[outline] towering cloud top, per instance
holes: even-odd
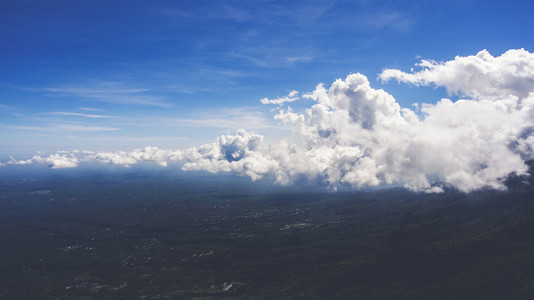
[[[184,170],[205,170],[211,172],[233,172],[250,177],[254,180],[267,176],[284,185],[305,178],[311,181],[320,181],[334,188],[340,185],[349,185],[357,188],[385,184],[400,184],[415,191],[440,192],[445,184],[466,192],[485,187],[504,189],[503,181],[510,173],[525,174],[527,170],[526,161],[534,158],[534,54],[522,49],[509,51],[498,57],[494,57],[484,50],[475,56],[459,57],[447,62],[422,61],[419,65],[420,71],[408,73],[398,70],[386,69],[378,77],[385,81],[393,79],[416,85],[432,85],[445,87],[449,92],[466,98],[454,102],[445,98],[434,104],[422,104],[421,116],[409,109],[400,107],[393,96],[382,90],[373,89],[365,75],[352,74],[343,79],[338,79],[327,89],[320,83],[314,91],[298,97],[296,90],[281,98],[260,100],[265,104],[276,104],[282,106],[274,118],[292,126],[295,134],[267,144],[261,135],[241,130],[234,135],[223,135],[216,142],[199,147],[182,150],[165,150],[149,147],[131,152],[73,153],[60,153],[44,158],[38,156],[26,161],[11,160],[8,164],[25,164],[35,162],[47,162],[53,167],[72,167],[83,161],[91,160],[128,165],[147,160],[166,166],[168,162],[179,162]],[[302,112],[295,112],[286,104],[304,97],[315,102]]]

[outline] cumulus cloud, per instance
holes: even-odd
[[[47,163],[49,167],[56,169],[61,168],[77,167],[80,163],[97,162],[106,164],[110,164],[128,166],[142,162],[154,162],[159,165],[165,167],[170,163],[174,162],[178,162],[182,160],[182,151],[178,150],[160,149],[156,147],[145,147],[145,148],[128,151],[105,151],[99,152],[74,150],[72,151],[62,151],[46,156],[36,155],[29,159],[23,160],[17,160],[12,157],[6,164],[21,165],[26,165],[40,163]]]
[[[518,145],[529,144],[528,138],[520,138],[520,133],[532,125],[532,97],[523,101],[523,105],[482,100],[463,100],[455,102],[444,99],[433,105],[425,105],[423,109],[424,118],[419,120],[411,110],[401,108],[390,95],[382,90],[372,89],[364,75],[354,73],[343,80],[337,80],[327,91],[321,84],[312,94],[317,103],[300,115],[288,109],[280,111],[276,118],[294,125],[300,135],[305,137],[304,157],[313,168],[307,169],[308,174],[321,177],[330,184],[347,183],[357,187],[378,185],[382,183],[403,183],[408,189],[436,191],[432,182],[444,182],[465,192],[487,186],[499,189],[504,187],[502,181],[510,172],[524,173],[527,169],[518,147],[509,147],[516,141]]]
[[[77,167],[79,161],[76,155],[78,153],[74,152],[68,153],[64,152],[60,152],[50,155],[47,157],[42,157],[38,155],[33,156],[31,159],[23,160],[16,160],[12,157],[6,164],[22,165],[26,165],[36,163],[46,163],[50,167],[54,169],[63,168],[70,168]]]
[[[255,180],[259,179],[266,174],[275,172],[279,167],[278,162],[268,155],[269,151],[264,144],[263,140],[263,136],[243,130],[238,130],[235,135],[224,135],[218,138],[215,143],[209,144],[196,148],[190,148],[184,152],[185,162],[183,166],[183,170],[203,170],[215,173],[222,171],[231,171],[248,176]]]
[[[169,162],[177,162],[182,160],[182,151],[178,150],[159,149],[158,147],[144,147],[146,148],[129,151],[99,152],[84,158],[87,160],[95,160],[104,163],[129,166],[141,162],[154,162],[163,167],[167,166]]]
[[[295,135],[267,143],[261,134],[243,130],[221,136],[213,143],[182,150],[166,150],[153,147],[129,151],[86,153],[58,153],[44,158],[39,156],[23,161],[10,160],[8,164],[48,163],[52,167],[70,167],[87,160],[122,165],[130,165],[143,161],[152,161],[162,166],[172,162],[179,163],[184,170],[202,170],[210,172],[234,172],[255,180],[267,176],[282,184],[299,182],[303,179],[322,182],[334,188],[344,184],[358,188],[386,184],[403,184],[407,189],[429,192],[441,192],[446,185],[466,192],[486,187],[504,189],[504,180],[510,173],[527,174],[526,161],[534,158],[534,55],[522,49],[508,51],[500,56],[494,57],[484,50],[475,56],[459,57],[447,62],[421,61],[422,71],[407,73],[397,70],[384,70],[379,76],[383,81],[394,79],[416,85],[432,85],[445,87],[449,92],[466,98],[455,101],[443,99],[433,104],[421,104],[418,108],[420,115],[407,108],[401,108],[392,95],[383,90],[373,88],[366,76],[358,73],[336,80],[328,89],[321,83],[313,91],[302,96],[315,102],[303,111],[294,111],[290,106],[282,107],[298,95],[294,90],[288,96],[262,102],[281,105],[274,119],[293,128]]]
[[[433,85],[445,87],[449,93],[459,94],[470,97],[499,100],[504,97],[513,96],[524,98],[534,91],[534,54],[522,49],[512,49],[497,57],[492,56],[487,50],[483,50],[472,56],[462,57],[458,56],[453,60],[445,62],[438,62],[431,60],[423,60],[417,65],[422,69],[417,72],[407,73],[394,69],[386,69],[378,77],[384,81],[395,79],[399,81],[416,85]]]
[[[510,173],[525,174],[527,167],[523,161],[533,159],[534,123],[534,84],[534,55],[524,50],[511,50],[498,57],[494,57],[484,50],[475,56],[457,57],[452,61],[440,63],[425,60],[420,64],[424,69],[419,72],[405,73],[398,70],[385,70],[380,76],[383,80],[396,79],[417,85],[430,85],[443,86],[450,92],[468,98],[455,101],[443,99],[434,104],[421,105],[422,117],[417,116],[412,110],[400,107],[393,96],[382,90],[372,88],[367,78],[361,74],[351,74],[343,80],[338,79],[327,89],[321,84],[312,92],[304,96],[317,102],[300,114],[288,107],[280,110],[275,119],[292,125],[298,139],[281,141],[249,150],[250,156],[226,157],[217,151],[222,145],[214,145],[210,149],[220,154],[210,163],[202,159],[202,165],[189,164],[187,168],[215,171],[232,171],[253,173],[255,177],[264,174],[272,174],[278,182],[287,183],[302,175],[318,179],[334,187],[344,183],[357,187],[399,183],[412,190],[435,192],[443,191],[441,185],[449,185],[465,192],[486,187],[504,189],[503,181]],[[254,157],[257,164],[255,170],[238,162],[246,157]]]

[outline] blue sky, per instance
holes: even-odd
[[[168,148],[182,148],[210,142],[222,134],[241,128],[255,131],[269,138],[287,134],[288,130],[273,120],[272,106],[261,105],[260,99],[281,97],[293,90],[309,93],[322,81],[327,87],[336,79],[358,71],[368,77],[372,87],[384,89],[395,97],[402,107],[410,107],[413,102],[433,103],[447,95],[443,88],[414,88],[394,82],[383,83],[376,77],[385,67],[408,71],[421,59],[450,60],[457,56],[473,55],[484,48],[496,56],[510,49],[534,50],[534,40],[532,36],[534,3],[527,1],[57,1],[17,1],[3,0],[0,5],[0,155],[22,155],[42,151],[73,150],[128,150],[149,145]],[[294,105],[296,109],[307,105],[302,102]]]

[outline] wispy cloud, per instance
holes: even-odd
[[[38,126],[10,126],[0,125],[0,127],[9,129],[29,131],[42,132],[90,132],[111,131],[116,131],[122,129],[120,128],[104,126],[88,126],[76,124],[54,124],[56,125]]]
[[[122,83],[112,82],[103,82],[93,86],[73,85],[58,87],[53,87],[42,89],[43,91],[48,92],[47,96],[56,97],[76,97],[90,99],[97,101],[104,102],[121,104],[140,105],[163,107],[171,107],[172,105],[167,102],[167,98],[148,94],[150,90],[142,88],[124,88]]]
[[[263,98],[260,100],[262,104],[274,104],[281,105],[285,103],[292,102],[300,99],[300,96],[298,96],[299,91],[293,90],[287,96],[281,97],[274,99]]]
[[[227,118],[212,116],[214,117],[190,118],[166,118],[160,119],[166,126],[179,127],[209,128],[216,128],[226,130],[236,130],[242,128],[249,128],[253,130],[266,129],[264,130],[272,129],[277,130],[281,129],[270,121],[264,118],[259,118],[256,116],[244,116]]]
[[[267,1],[262,2],[259,10],[257,3],[240,2],[238,5],[227,2],[215,2],[208,7],[203,7],[203,11],[195,10],[189,10],[183,7],[179,9],[166,9],[158,10],[160,14],[167,17],[184,21],[199,22],[197,21],[215,20],[232,21],[237,23],[241,23],[249,21],[266,25],[275,23],[281,19],[286,19],[299,24],[304,25],[314,21],[328,11],[336,1],[327,0],[329,1],[303,1],[300,3],[281,5]]]
[[[231,119],[219,118],[203,118],[199,119],[185,118],[169,118],[164,120],[176,126],[206,128],[236,129],[247,127],[248,128],[264,128],[275,127],[272,125],[266,124],[263,119],[258,119],[254,117],[249,117],[245,116]]]
[[[290,57],[286,57],[286,61],[291,62],[307,62],[312,60],[314,58],[311,56],[288,56]]]
[[[84,111],[94,111],[101,112],[105,110],[97,108],[84,107],[80,107],[77,109]]]
[[[251,3],[245,2],[234,3],[230,2],[217,2],[201,10],[194,6],[179,5],[179,8],[158,12],[164,19],[183,30],[189,26],[198,26],[198,24],[208,24],[221,34],[205,34],[199,39],[191,39],[191,46],[196,52],[209,53],[211,58],[227,62],[234,61],[238,66],[254,68],[258,67],[271,69],[292,67],[297,64],[311,63],[319,61],[332,60],[333,55],[342,56],[335,50],[350,44],[352,48],[371,43],[373,39],[380,40],[385,39],[383,33],[391,33],[395,34],[407,32],[412,28],[415,21],[406,10],[396,10],[372,1],[348,1],[315,0],[284,3],[282,4],[276,1],[265,1]]]
[[[16,109],[16,107],[11,105],[3,104],[0,103],[0,111],[11,111]]]
[[[365,28],[379,30],[386,28],[391,28],[403,32],[408,30],[413,23],[406,15],[396,12],[381,12],[377,13],[374,13],[363,16],[360,21],[360,25]]]
[[[97,136],[92,138],[92,139],[97,140],[101,140],[106,141],[111,140],[115,141],[117,140],[129,142],[150,142],[173,141],[184,141],[188,140],[188,138],[179,136],[145,136],[127,137],[105,136]]]
[[[239,51],[233,50],[226,53],[227,57],[242,61],[246,61],[258,67],[267,68],[272,68],[293,66],[298,63],[308,63],[321,56],[316,54],[316,50],[310,47],[299,45],[295,45],[294,48],[284,44],[280,45],[280,41],[270,41],[271,45],[267,47],[258,43],[258,45],[244,45],[237,50]],[[268,43],[265,40],[264,43]]]
[[[289,128],[276,123],[272,118],[264,116],[261,112],[248,108],[226,108],[208,112],[191,112],[188,117],[152,117],[142,118],[136,121],[141,122],[147,127],[172,128],[210,128],[224,130],[235,130],[245,128],[252,130],[260,130],[264,132],[278,133],[283,132],[289,132]]]
[[[58,111],[60,112],[48,112],[44,114],[48,114],[51,115],[70,116],[80,117],[89,118],[118,118],[115,116],[102,115],[92,114],[86,114],[82,113],[70,112]]]

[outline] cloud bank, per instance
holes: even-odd
[[[152,147],[131,151],[58,153],[45,157],[38,156],[26,161],[11,160],[6,164],[48,163],[52,168],[73,167],[84,161],[96,161],[113,164],[130,165],[143,161],[152,161],[162,166],[172,163],[178,164],[185,170],[203,170],[211,172],[234,172],[255,180],[266,176],[281,184],[300,182],[303,178],[312,182],[320,181],[334,188],[344,184],[357,188],[387,184],[402,184],[413,191],[440,192],[445,185],[466,192],[486,187],[505,190],[504,179],[511,173],[522,175],[527,171],[526,160],[534,159],[534,54],[521,49],[508,51],[497,58],[484,50],[473,56],[459,57],[447,62],[424,60],[418,64],[419,71],[404,72],[400,70],[386,69],[378,76],[383,81],[395,80],[417,86],[428,85],[446,88],[449,93],[464,97],[459,100],[442,99],[434,104],[423,104],[419,115],[407,108],[401,108],[392,95],[383,90],[372,88],[366,76],[358,73],[336,80],[328,89],[320,83],[314,91],[301,96],[315,101],[303,112],[295,112],[286,104],[298,99],[297,92],[293,91],[287,96],[271,100],[264,98],[261,103],[281,105],[275,119],[293,128],[295,134],[267,144],[262,135],[244,130],[219,137],[214,143],[182,150],[165,150]]]

